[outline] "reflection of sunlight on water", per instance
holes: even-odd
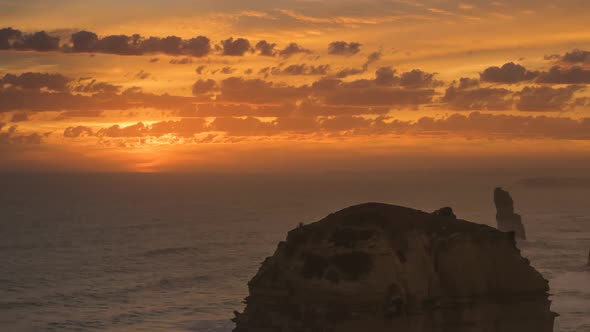
[[[148,161],[139,163],[135,163],[132,170],[133,172],[142,173],[156,173],[159,171],[157,167],[161,162],[157,160],[151,160],[153,161]]]

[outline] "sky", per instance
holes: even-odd
[[[249,1],[129,0],[76,1],[70,0],[0,0],[0,172],[179,172],[366,171],[408,168],[507,167],[583,168],[590,166],[590,61],[590,4],[585,0],[456,1],[452,0],[253,0]]]

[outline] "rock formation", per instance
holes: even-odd
[[[514,212],[514,203],[510,194],[510,193],[500,188],[496,188],[494,192],[494,200],[497,211],[496,218],[499,230],[505,232],[514,232],[516,237],[520,239],[526,239],[526,233],[520,215]]]
[[[521,256],[512,233],[504,233],[490,227],[456,219],[450,207],[431,213],[385,204],[369,203],[348,208],[332,214],[318,222],[299,227],[289,232],[286,241],[279,243],[274,255],[265,260],[255,277],[249,283],[249,296],[245,299],[246,307],[243,313],[235,313],[236,332],[316,332],[357,332],[361,331],[384,332],[552,332],[555,314],[551,312],[548,297],[548,282]]]

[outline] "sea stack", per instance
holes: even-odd
[[[235,313],[236,332],[264,332],[268,331],[299,332],[325,331],[338,332],[357,332],[361,331],[382,332],[548,332],[552,331],[555,315],[550,309],[548,282],[521,256],[512,234],[501,232],[491,227],[457,219],[448,207],[431,213],[393,205],[370,203],[348,208],[332,214],[320,221],[299,227],[289,232],[286,241],[279,243],[274,255],[266,259],[255,276],[249,283],[249,296],[245,299],[246,307],[243,313]]]
[[[504,190],[501,188],[496,188],[494,192],[494,202],[497,210],[496,219],[499,230],[505,232],[514,232],[515,236],[520,239],[526,239],[526,233],[520,215],[514,212],[514,202],[509,192]]]

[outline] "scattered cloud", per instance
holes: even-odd
[[[511,84],[518,83],[526,81],[530,81],[534,79],[539,76],[539,72],[535,72],[529,71],[524,67],[518,64],[511,62],[505,64],[501,67],[490,67],[485,69],[480,75],[480,79],[485,82],[500,83]]]
[[[229,56],[243,56],[247,53],[252,51],[250,43],[247,39],[241,38],[236,39],[230,38],[229,39],[222,41],[221,44],[222,55]]]
[[[361,44],[356,42],[350,42],[350,43],[343,41],[336,41],[329,44],[328,49],[328,54],[334,55],[347,56],[355,55],[361,51]]]

